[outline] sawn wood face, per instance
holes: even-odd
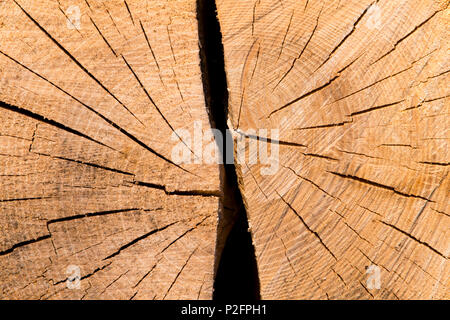
[[[275,174],[261,175],[262,163],[242,164],[238,170],[242,195],[246,204],[255,247],[263,299],[448,299],[449,211],[448,141],[449,81],[448,1],[300,1],[250,0],[238,1],[218,0],[217,5],[223,40],[229,94],[229,124],[242,135],[252,130],[265,137],[274,129],[279,131],[279,154]],[[371,265],[379,267],[381,286],[372,290],[368,282],[373,274]]]

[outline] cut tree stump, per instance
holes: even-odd
[[[198,11],[207,0],[148,1],[46,0],[0,0],[0,299],[211,299],[226,237],[239,213],[246,214],[254,250],[261,299],[449,299],[449,153],[449,14],[449,0],[217,0],[217,17],[222,37],[225,80],[205,69],[205,60],[218,62],[222,49],[205,58],[206,27]],[[207,134],[214,125],[225,131],[226,121],[235,141],[235,156],[246,142],[246,162],[235,162],[236,180],[230,179],[228,167],[196,161],[203,151],[176,130],[183,129],[195,140],[195,129]],[[228,98],[223,125],[215,122],[214,115],[222,101],[211,88],[223,81]],[[191,164],[174,162],[173,151],[175,145],[187,145]],[[261,160],[267,146],[270,164]]]
[[[251,129],[269,129],[268,133],[257,131],[260,136],[272,139],[270,129],[279,129],[279,168],[273,176],[260,174],[264,164],[241,164],[238,168],[241,192],[246,206],[256,254],[262,299],[431,299],[449,298],[449,179],[448,174],[449,52],[449,1],[415,0],[383,1],[356,1],[218,0],[217,6],[222,35],[229,93],[229,125],[248,142],[256,138]],[[380,287],[375,286],[378,268]],[[266,139],[263,143],[278,142]]]
[[[210,126],[205,104],[201,77],[195,0],[171,1],[39,1],[0,1],[0,149],[0,198],[0,298],[53,299],[208,299],[212,297],[215,246],[220,189],[219,165],[175,165],[171,159],[173,130],[184,128],[192,133],[195,121],[205,132]],[[77,20],[67,15],[76,13],[80,12],[79,29],[75,29]],[[82,281],[71,281],[78,275]]]

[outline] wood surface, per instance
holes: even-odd
[[[220,187],[218,165],[177,165],[170,159],[174,143],[170,139],[173,130],[184,128],[191,131],[197,120],[206,131],[209,127],[201,78],[195,0],[161,2],[157,1],[30,1],[0,1],[0,118],[0,190],[0,297],[18,299],[208,299],[212,297],[215,246]],[[67,28],[66,8],[77,5],[81,12],[80,30]],[[79,290],[67,289],[66,280],[73,273],[66,268],[72,265],[80,267],[81,286]]]
[[[250,130],[265,128],[279,130],[279,170],[273,175],[261,175],[262,164],[237,166],[241,192],[246,205],[257,259],[262,299],[449,299],[449,178],[448,173],[449,105],[449,2],[428,0],[358,1],[217,0],[217,6],[224,47],[225,67],[229,89],[229,124],[243,137]],[[370,264],[380,267],[381,289],[368,289],[366,269]]]
[[[227,122],[235,141],[256,141],[271,152],[280,151],[272,164],[273,172],[263,163],[235,163],[238,183],[254,246],[261,299],[449,299],[450,272],[449,163],[449,0],[215,0],[221,32],[228,97]],[[214,126],[202,67],[197,0],[147,0],[0,0],[0,299],[211,299],[221,251],[234,218],[227,208],[223,165],[203,163],[175,163],[172,153],[174,145],[183,141],[195,159],[200,151],[174,132],[182,128],[192,133],[199,124],[204,135]],[[374,266],[380,270],[380,288],[373,288],[367,283]],[[79,288],[71,288],[74,270],[79,270]],[[246,149],[246,157],[262,155],[253,149]],[[70,18],[80,10],[79,26]]]

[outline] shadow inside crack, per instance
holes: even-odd
[[[247,214],[238,185],[235,164],[225,164],[221,168],[221,187],[223,194],[219,211],[219,218],[216,249],[215,276],[213,300],[260,300],[260,289],[258,271],[254,248],[248,226]],[[219,22],[216,15],[216,5],[214,0],[197,0],[197,14],[200,45],[200,56],[203,86],[206,104],[210,119],[211,128],[219,129],[225,139],[232,139],[227,127],[228,111],[228,95],[227,82],[224,63],[224,53]],[[223,164],[227,158],[227,148],[220,148]]]
[[[229,234],[222,252],[214,284],[214,290],[213,299],[219,301],[230,300],[260,300],[260,293],[258,272],[256,260],[250,232],[248,230],[248,225],[245,210],[241,210],[233,227]]]

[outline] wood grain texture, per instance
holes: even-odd
[[[182,128],[192,130],[195,121],[200,121],[206,131],[209,127],[201,78],[195,1],[93,1],[89,0],[47,1],[7,0],[0,3],[0,298],[5,299],[209,299],[212,295],[217,217],[220,193],[218,165],[177,165],[171,161],[171,151],[175,143],[170,138],[174,130]],[[66,268],[71,265],[80,267],[81,286],[79,290],[67,289],[66,281],[71,274]],[[78,6],[81,15],[80,30],[68,27],[67,13],[70,6]]]
[[[242,136],[251,129],[279,129],[279,170],[273,175],[261,175],[262,164],[239,165],[240,187],[247,210],[256,252],[263,299],[449,299],[449,185],[448,167],[449,59],[449,2],[428,0],[369,1],[217,0],[217,6],[223,39],[226,71],[229,88],[229,125]],[[377,265],[381,271],[381,289],[368,289],[366,267]]]
[[[247,142],[259,140],[260,146],[280,146],[274,174],[263,174],[266,163],[236,163],[239,186],[247,213],[257,261],[262,299],[449,299],[449,153],[449,0],[216,0],[218,17],[221,29],[229,97],[227,122],[235,137]],[[210,129],[200,66],[197,0],[158,1],[118,0],[0,0],[0,299],[211,299],[218,252],[230,227],[220,209],[226,207],[221,166],[201,163],[177,164],[172,160],[174,130],[183,128],[191,132],[200,123],[204,133]],[[368,286],[371,265],[380,268],[380,289]],[[80,289],[69,289],[67,280],[73,276],[73,266],[80,269]],[[79,9],[80,27],[67,20]],[[277,139],[271,139],[271,128],[280,131]],[[260,151],[246,149],[247,157]]]

